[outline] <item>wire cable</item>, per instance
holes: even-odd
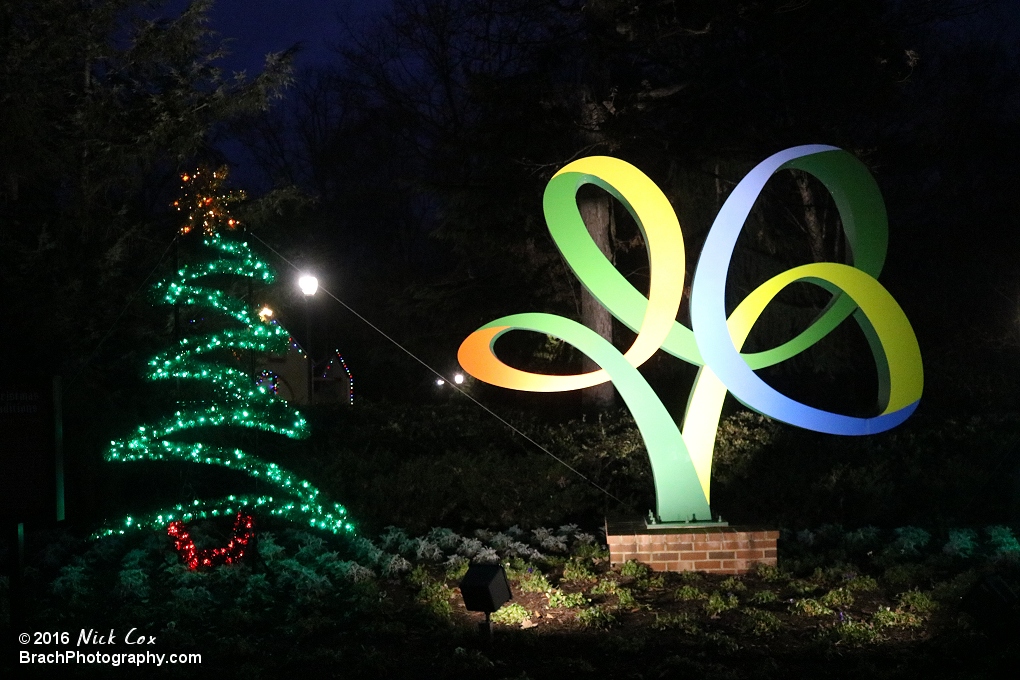
[[[631,508],[631,505],[617,497],[587,477],[575,468],[554,454],[549,450],[468,393],[417,356],[330,291],[320,287],[323,292],[372,329],[438,378],[444,380],[453,388],[480,408],[547,455],[552,458],[592,486],[623,505]],[[301,271],[296,265],[256,235],[249,232],[249,236],[257,240],[266,248],[295,271]]]

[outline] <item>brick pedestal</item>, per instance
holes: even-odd
[[[757,562],[775,566],[777,562],[777,543],[779,532],[757,527],[726,526],[665,529],[648,529],[643,522],[621,522],[607,525],[607,541],[609,546],[611,563],[615,565],[631,560],[644,563],[657,571],[700,571],[713,573],[736,574],[748,573]]]

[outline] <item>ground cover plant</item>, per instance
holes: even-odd
[[[32,554],[29,581],[32,605],[27,625],[31,630],[139,629],[156,637],[159,652],[200,652],[203,672],[213,669],[222,677],[258,678],[305,672],[332,677],[474,677],[497,678],[629,677],[775,678],[821,674],[833,677],[994,677],[1000,664],[1015,662],[1020,655],[1008,612],[977,608],[967,596],[978,584],[993,578],[1020,592],[1020,555],[1009,527],[998,526],[967,531],[969,555],[960,554],[960,530],[929,533],[916,528],[847,531],[835,526],[785,534],[779,567],[762,566],[744,576],[653,572],[636,561],[613,566],[597,534],[568,525],[550,529],[456,532],[441,527],[416,535],[391,526],[374,539],[325,536],[283,524],[260,527],[256,549],[239,564],[194,571],[182,563],[167,537],[152,533],[81,542],[65,534],[53,534]],[[514,598],[492,616],[495,634],[489,644],[475,630],[484,615],[465,610],[457,586],[471,562],[504,564]],[[223,528],[210,521],[192,527],[197,541],[217,540]],[[111,669],[61,666],[67,677],[107,677]],[[194,669],[146,667],[146,677],[178,677]]]

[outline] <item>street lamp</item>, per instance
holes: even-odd
[[[306,344],[305,351],[308,364],[308,405],[312,406],[314,395],[314,367],[312,358],[311,339],[311,324],[310,301],[312,297],[316,292],[318,288],[318,282],[316,277],[309,274],[303,274],[298,281],[298,285],[305,298],[306,336]]]
[[[298,281],[298,285],[304,295],[309,297],[315,294],[318,288],[318,282],[316,277],[308,274],[305,274],[300,277]]]

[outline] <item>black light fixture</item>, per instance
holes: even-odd
[[[498,564],[471,564],[460,584],[460,588],[466,610],[484,612],[486,617],[485,622],[478,626],[486,636],[491,635],[491,613],[497,611],[504,603],[513,598],[504,568]]]

